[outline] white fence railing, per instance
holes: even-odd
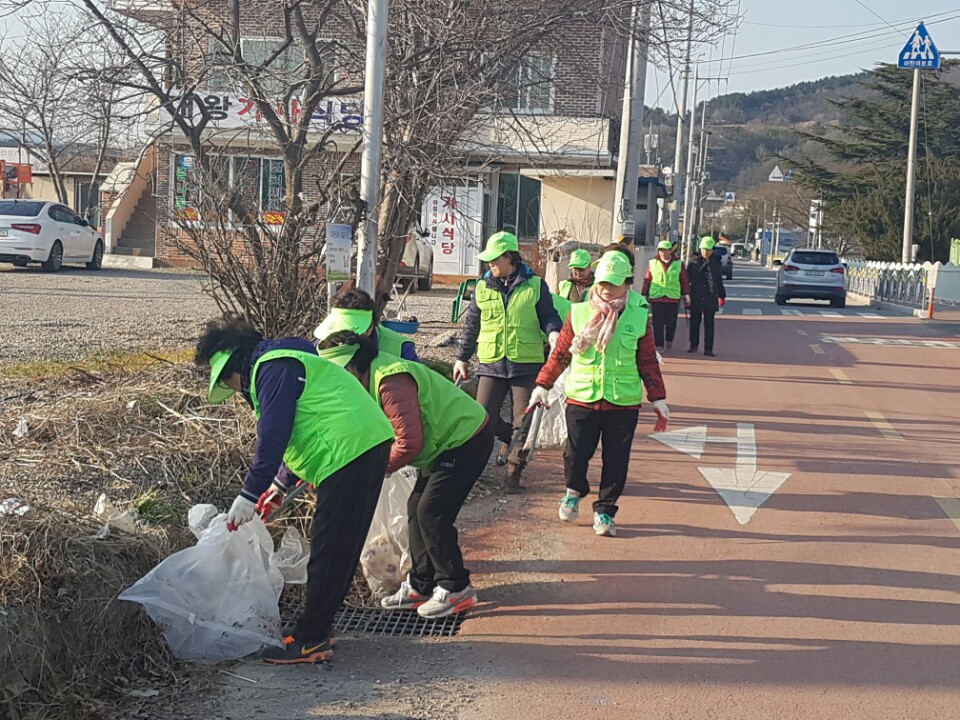
[[[847,262],[847,275],[848,291],[874,300],[917,308],[925,308],[931,300],[932,290],[935,302],[960,306],[960,267],[938,263],[908,264],[853,260]]]

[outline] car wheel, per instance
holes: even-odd
[[[424,291],[429,291],[432,289],[433,279],[432,267],[426,277],[418,277],[417,284],[419,290]]]
[[[86,269],[91,270],[100,270],[102,266],[104,250],[102,242],[97,239],[91,260],[86,263]]]
[[[787,300],[785,296],[779,294],[775,296],[775,303],[778,305],[783,306],[781,305],[786,305]]]
[[[53,273],[57,272],[61,269],[63,261],[63,248],[61,243],[58,239],[51,248],[50,254],[47,260],[42,263],[42,268],[45,272],[49,272]]]
[[[846,307],[845,299],[830,300],[830,305],[832,308],[843,309]]]

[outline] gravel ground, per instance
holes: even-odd
[[[218,314],[217,306],[201,292],[201,275],[191,272],[163,270],[144,271],[107,269],[94,273],[70,268],[52,275],[32,268],[19,269],[2,266],[0,273],[0,362],[51,360],[78,360],[104,352],[150,350],[185,347],[193,345],[204,321]],[[408,295],[403,313],[415,316],[421,321],[421,331],[416,338],[417,345],[427,348],[435,334],[456,327],[448,323],[455,291],[448,288],[439,288],[430,292]],[[426,349],[425,356],[433,359],[452,360],[452,348]],[[387,308],[389,317],[397,314],[396,302]]]

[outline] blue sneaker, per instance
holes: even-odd
[[[614,519],[605,513],[595,513],[593,527],[595,533],[600,536],[616,537],[616,528]]]
[[[575,521],[578,517],[579,513],[578,506],[581,499],[580,497],[565,495],[559,502],[559,517],[562,521],[569,522]]]

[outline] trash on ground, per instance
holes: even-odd
[[[18,498],[8,498],[0,502],[0,516],[11,516],[22,517],[32,509],[30,505]]]
[[[12,432],[13,437],[18,440],[22,439],[28,436],[29,432],[29,427],[26,419],[21,419],[18,423],[16,427]]]
[[[139,530],[138,522],[139,516],[136,510],[132,509],[120,511],[104,492],[99,496],[93,511],[95,516],[106,523],[96,537],[108,537],[110,530],[129,534],[137,534]]]
[[[286,584],[305,584],[307,579],[307,566],[310,556],[309,545],[298,530],[292,526],[287,528],[281,539],[274,557],[274,564],[280,572]]]

